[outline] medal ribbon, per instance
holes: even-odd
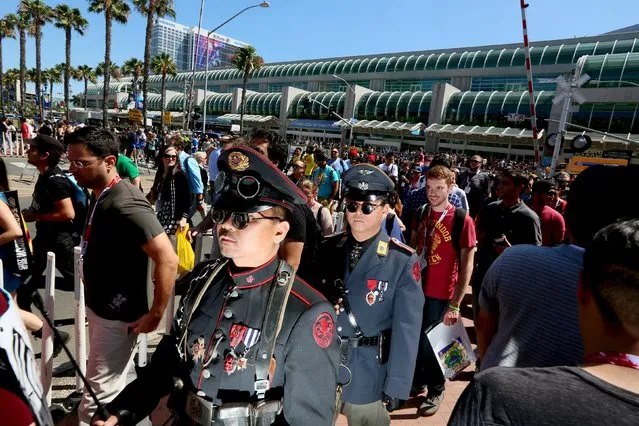
[[[599,352],[590,355],[585,358],[584,363],[589,364],[598,363],[615,365],[634,369],[639,370],[639,355],[634,355],[625,353],[603,352]]]

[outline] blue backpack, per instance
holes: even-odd
[[[75,217],[72,222],[73,223],[74,235],[81,236],[84,231],[85,221],[86,223],[89,201],[89,195],[88,191],[80,186],[71,173],[65,173],[61,174],[53,174],[49,178],[58,177],[66,178],[69,182],[71,187],[71,192],[70,196],[73,206],[75,214]]]

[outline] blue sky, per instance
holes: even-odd
[[[393,0],[272,0],[269,9],[256,8],[246,12],[219,31],[226,36],[252,44],[267,62],[416,50],[420,50],[518,42],[522,41],[521,14],[518,0]],[[529,0],[528,17],[530,41],[593,35],[639,23],[639,3],[635,0],[584,0],[578,3],[566,0]],[[88,13],[89,0],[44,0],[51,6],[61,3],[80,8],[91,25],[85,36],[74,35],[72,42],[72,65],[86,64],[94,66],[104,58],[104,16]],[[128,25],[113,24],[112,60],[119,64],[133,56],[143,58],[145,20],[136,12],[132,12]],[[202,28],[212,29],[243,8],[260,0],[205,1]],[[51,24],[44,28],[42,66],[49,67],[64,61],[64,33]],[[200,0],[174,0],[178,23],[197,26]],[[4,40],[4,68],[19,67],[19,50],[17,40]],[[27,39],[27,67],[35,67],[35,44],[33,39]],[[0,0],[0,13],[13,12],[20,0]],[[82,90],[80,83],[73,83],[73,93]],[[62,92],[60,86],[54,92]]]

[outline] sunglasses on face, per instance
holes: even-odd
[[[177,159],[177,155],[175,155],[165,154],[164,157],[166,159]]]
[[[237,229],[240,230],[247,228],[250,223],[255,221],[262,220],[276,220],[281,221],[284,219],[277,217],[271,217],[265,216],[259,212],[260,217],[253,217],[249,216],[249,213],[244,213],[230,212],[225,210],[213,208],[211,212],[211,216],[213,220],[216,224],[220,224],[225,222],[230,216],[232,225]]]
[[[365,202],[361,204],[361,210],[364,215],[368,215],[372,213],[376,208],[381,206],[381,204],[376,205],[366,202]],[[358,209],[359,205],[355,202],[347,202],[346,207],[347,211],[351,213],[355,213]]]

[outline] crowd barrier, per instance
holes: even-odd
[[[52,390],[53,356],[53,332],[48,323],[44,320],[42,336],[41,360],[40,371],[43,388],[43,395],[48,406],[51,406]],[[47,252],[47,261],[45,273],[45,285],[44,304],[47,312],[52,320],[55,318],[55,278],[56,270],[55,266],[56,258],[54,252]]]

